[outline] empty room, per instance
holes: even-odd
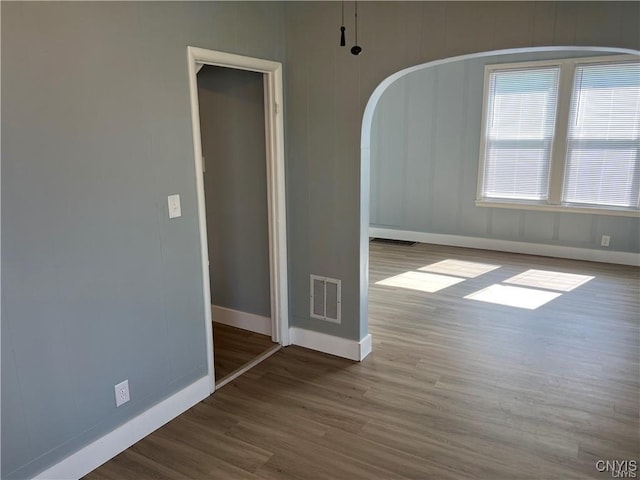
[[[13,479],[531,479],[636,478],[640,453],[640,4],[630,1],[443,1],[312,1],[56,2],[2,1],[1,7],[1,479]]]

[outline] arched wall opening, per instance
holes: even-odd
[[[398,71],[381,82],[370,97],[364,112],[361,134],[360,223],[360,327],[361,335],[368,331],[369,241],[372,214],[377,223],[374,236],[379,236],[380,226],[390,226],[400,233],[397,239],[424,241],[428,238],[430,243],[454,244],[461,239],[473,238],[479,247],[518,251],[518,243],[534,250],[521,252],[555,256],[562,250],[568,254],[581,249],[581,255],[589,256],[589,245],[582,245],[567,238],[536,238],[534,243],[526,238],[518,238],[515,233],[482,231],[483,225],[490,225],[493,216],[496,222],[510,226],[523,220],[514,217],[526,215],[523,211],[504,211],[492,212],[488,209],[475,207],[478,153],[480,138],[483,72],[485,64],[517,62],[551,59],[626,54],[639,55],[639,50],[607,47],[568,47],[536,47],[488,51],[447,58],[418,65]],[[474,111],[465,113],[464,142],[459,132],[448,131],[444,125],[441,133],[434,129],[423,135],[449,135],[448,142],[452,147],[463,151],[467,162],[452,169],[448,174],[464,187],[463,205],[449,207],[456,210],[457,218],[447,210],[436,212],[435,220],[440,220],[440,225],[431,232],[420,221],[425,222],[424,215],[416,222],[417,214],[412,214],[406,203],[402,206],[404,218],[399,222],[390,221],[394,209],[388,209],[387,218],[379,211],[371,211],[372,175],[372,157],[376,157],[378,137],[385,134],[377,130],[376,116],[387,95],[394,94],[395,87],[413,77],[421,80],[413,83],[411,93],[423,87],[428,80],[419,76],[428,70],[440,68],[448,70],[449,78],[460,78],[466,89],[464,95],[480,95],[472,101]],[[591,215],[569,213],[567,218],[580,225],[581,230],[592,228],[598,221]],[[557,213],[540,212],[537,216],[544,225],[561,223]],[[637,257],[636,247],[630,239],[630,245],[622,247],[620,252],[608,252],[623,259],[631,255]],[[416,190],[421,186],[424,192],[423,178],[413,172],[406,175]],[[412,96],[407,102],[407,87],[400,97],[416,111],[416,104]],[[443,183],[437,187],[444,192],[450,187]],[[406,122],[410,122],[416,115],[407,114]],[[432,108],[429,102],[424,102],[424,109]],[[417,127],[416,138],[424,124]],[[421,146],[411,145],[414,152]],[[443,106],[442,111],[454,115]],[[450,93],[450,98],[455,98],[456,93]],[[443,202],[439,198],[437,203],[440,207]],[[470,87],[469,82],[477,83]],[[402,189],[407,190],[407,184]]]

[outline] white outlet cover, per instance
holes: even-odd
[[[181,216],[180,194],[178,194],[168,196],[168,202],[169,218],[176,218]]]
[[[118,407],[130,400],[129,387],[128,383],[128,379],[114,386],[115,395],[116,403],[116,407]]]

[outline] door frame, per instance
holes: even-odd
[[[215,381],[212,320],[205,198],[197,78],[197,73],[201,65],[210,65],[262,73],[264,81],[265,134],[269,247],[272,340],[283,346],[289,345],[287,258],[285,176],[284,163],[284,131],[282,110],[283,96],[282,63],[189,46],[187,46],[190,99],[196,181],[197,207],[202,273],[202,283],[205,313],[206,348],[208,357],[207,362],[211,393],[215,392]]]

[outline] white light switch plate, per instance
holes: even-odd
[[[180,196],[177,194],[168,196],[168,202],[169,218],[176,218],[181,216]]]

